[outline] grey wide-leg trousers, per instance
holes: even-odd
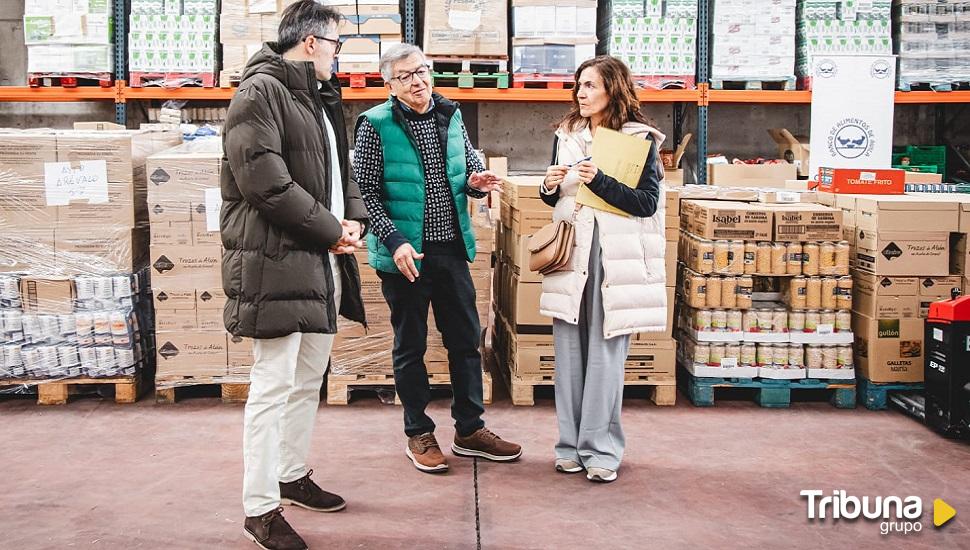
[[[623,455],[625,440],[620,421],[624,380],[624,364],[629,350],[630,336],[626,335],[607,339],[603,337],[604,313],[601,290],[604,276],[601,258],[598,226],[594,226],[594,232],[590,251],[589,274],[584,291],[577,326],[554,318],[553,330],[555,350],[555,398],[560,438],[555,448],[556,458],[573,460],[588,468],[595,467],[617,470]]]

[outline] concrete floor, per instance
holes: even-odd
[[[489,408],[486,420],[501,436],[524,444],[524,457],[516,464],[477,463],[479,504],[476,518],[474,461],[452,457],[450,474],[437,476],[418,473],[405,458],[400,407],[381,405],[373,394],[359,393],[349,407],[321,406],[310,464],[320,485],[344,496],[350,502],[345,512],[324,515],[287,507],[286,516],[314,549],[376,548],[476,548],[498,549],[593,548],[886,548],[969,548],[970,544],[970,446],[941,438],[895,411],[837,410],[825,403],[796,403],[791,410],[762,410],[749,401],[720,400],[714,409],[693,408],[681,394],[677,407],[659,409],[635,394],[625,401],[624,424],[629,444],[618,482],[595,486],[580,475],[567,476],[552,471],[552,447],[557,436],[552,398],[540,398],[535,408],[513,408],[500,391],[497,403]],[[206,398],[186,399],[175,405],[157,406],[148,399],[134,405],[118,405],[91,397],[64,406],[39,407],[30,400],[6,397],[0,398],[0,437],[5,443],[0,462],[3,475],[2,548],[256,548],[241,536],[241,407]],[[921,534],[880,536],[879,524],[867,521],[810,523],[801,489],[846,490],[852,495],[918,495],[925,501]],[[959,515],[941,530],[932,527],[932,499],[941,497],[957,509]],[[442,444],[452,437],[446,397],[431,406]]]

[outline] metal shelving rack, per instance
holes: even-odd
[[[674,139],[678,142],[687,109],[694,105],[697,109],[696,149],[698,183],[707,183],[706,157],[709,139],[709,110],[711,105],[719,103],[750,104],[810,104],[812,91],[711,90],[709,86],[710,68],[710,20],[712,0],[698,0],[698,32],[705,32],[705,39],[697,40],[697,90],[641,90],[638,95],[641,102],[672,103],[674,111]],[[235,88],[183,88],[173,89],[152,87],[134,88],[128,86],[125,80],[127,60],[126,51],[127,33],[126,0],[117,0],[114,4],[114,23],[115,85],[110,87],[34,88],[23,86],[0,87],[0,101],[21,102],[53,102],[110,101],[114,103],[116,122],[124,124],[127,118],[127,101],[170,99],[222,101],[231,99]],[[465,102],[570,102],[571,90],[538,89],[448,88],[442,87],[436,89],[447,97]],[[895,92],[896,104],[936,104],[940,110],[944,104],[970,104],[970,91],[937,92],[927,91]],[[416,0],[404,0],[403,28],[405,42],[416,43]],[[348,101],[377,101],[387,98],[384,88],[345,88],[344,99]]]

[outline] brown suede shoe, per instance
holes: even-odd
[[[278,508],[260,516],[246,517],[244,524],[244,534],[261,548],[267,550],[304,550],[308,548],[305,542],[292,528],[282,516],[282,508]]]
[[[342,510],[347,506],[345,500],[337,495],[323,490],[309,478],[314,471],[310,469],[305,476],[292,482],[280,482],[281,505],[295,505],[309,510],[323,512],[334,512]]]
[[[485,458],[489,460],[502,462],[516,460],[521,454],[521,446],[510,442],[506,442],[486,428],[481,428],[467,437],[461,437],[456,434],[452,448],[453,453],[460,456]]]
[[[415,436],[409,437],[406,453],[416,468],[422,472],[431,473],[441,473],[448,470],[448,463],[441,451],[434,434],[429,432]]]

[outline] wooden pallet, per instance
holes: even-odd
[[[695,377],[682,368],[679,377],[690,400],[695,406],[708,407],[714,405],[715,389],[724,388],[741,389],[754,392],[755,403],[764,408],[790,408],[792,392],[802,392],[808,390],[823,390],[831,393],[830,403],[837,408],[856,408],[856,385],[854,381],[838,381],[830,382],[814,379],[783,380],[730,378]]]
[[[862,405],[871,410],[883,410],[888,408],[888,395],[893,392],[901,392],[920,391],[924,389],[924,383],[875,383],[863,378],[859,378],[857,386],[858,390],[858,398]]]
[[[900,76],[897,88],[901,91],[927,91],[946,92],[970,89],[970,82],[965,80],[961,81],[934,81],[930,82],[918,81],[910,81]]]
[[[743,79],[711,79],[710,89],[721,90],[783,90],[787,91],[796,89],[796,79],[793,75],[792,77],[773,79],[753,79],[749,80]]]
[[[62,405],[68,403],[70,395],[80,393],[80,386],[114,386],[114,399],[116,403],[127,404],[136,402],[144,386],[141,373],[135,375],[98,378],[74,378],[51,380],[30,379],[30,378],[0,380],[0,385],[5,386],[9,385],[34,386],[37,390],[37,404],[42,405]]]
[[[696,88],[696,80],[694,75],[641,75],[633,77],[634,82],[638,87],[646,89],[692,89]]]
[[[521,376],[513,374],[506,368],[499,366],[498,369],[508,389],[514,406],[535,406],[535,388],[542,386],[555,386],[554,375],[539,375]],[[649,388],[649,398],[656,406],[673,406],[676,402],[676,381],[675,376],[637,373],[625,374],[624,386],[645,386]]]
[[[358,375],[350,374],[334,374],[330,373],[327,380],[327,405],[349,405],[351,390],[355,388],[394,391],[394,403],[400,406],[401,402],[396,392],[393,374]],[[485,404],[491,404],[493,393],[492,378],[490,373],[486,371],[483,374],[483,400]],[[450,374],[429,374],[429,382],[432,388],[442,388],[451,385]]]
[[[576,83],[573,74],[547,74],[525,73],[513,73],[513,87],[519,89],[572,89]]]
[[[156,86],[177,88],[187,86],[200,86],[206,88],[212,88],[216,86],[216,73],[158,72],[133,72],[129,72],[129,86],[134,87]]]
[[[42,87],[52,87],[75,88],[81,86],[98,86],[104,88],[109,88],[115,85],[112,73],[86,73],[82,74],[60,73],[28,73],[27,78],[28,85],[33,88]]]
[[[218,391],[223,403],[244,403],[248,400],[249,386],[249,376],[201,377],[176,377],[166,376],[156,378],[155,385],[155,403],[160,404],[171,404],[176,402],[179,396],[184,397],[187,392],[187,388],[198,388],[203,387]]]
[[[341,86],[353,88],[384,87],[384,83],[383,76],[379,73],[348,73],[338,72],[337,75]]]

